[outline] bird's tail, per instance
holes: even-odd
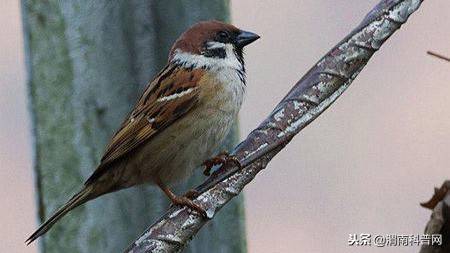
[[[39,237],[44,234],[61,218],[70,211],[80,205],[86,202],[91,199],[92,199],[91,194],[93,187],[91,186],[87,186],[76,194],[65,204],[61,207],[48,219],[44,223],[26,240],[26,244],[28,245]]]

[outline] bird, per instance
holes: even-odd
[[[102,195],[145,183],[158,186],[175,205],[182,205],[204,214],[204,210],[190,199],[192,191],[182,196],[176,195],[169,187],[188,178],[197,167],[206,166],[204,174],[208,175],[212,166],[231,161],[236,162],[234,157],[225,152],[219,153],[218,150],[231,129],[241,107],[246,89],[246,72],[244,60],[244,47],[261,38],[255,33],[242,30],[233,25],[214,20],[198,22],[186,30],[175,42],[170,50],[167,64],[146,87],[131,112],[125,119],[119,129],[113,136],[98,166],[84,184],[81,190],[72,197],[46,220],[25,242],[29,244],[44,234],[58,221],[70,211],[79,206]]]

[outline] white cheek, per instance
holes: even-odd
[[[203,68],[208,68],[210,72],[215,72],[218,83],[226,84],[225,91],[231,97],[227,97],[231,103],[230,105],[234,108],[240,108],[245,92],[245,75],[242,64],[235,55],[233,45],[229,44],[217,43],[209,46],[220,47],[225,47],[226,57],[224,58],[218,58],[206,57],[202,55],[196,55],[176,50],[173,59],[179,63],[177,64],[182,64],[186,67]]]
[[[203,55],[197,55],[185,52],[178,49],[176,50],[172,61],[176,61],[180,64],[184,65],[188,67],[194,66],[196,68],[202,68],[206,67],[212,70],[218,70],[224,68],[231,68],[236,70],[243,71],[243,66],[242,64],[235,55],[233,45],[229,44],[225,44],[216,42],[210,42],[208,46],[210,49],[219,48],[225,48],[226,56],[225,58],[219,58],[207,57]]]
[[[226,44],[225,47],[226,55],[225,59],[226,63],[226,65],[231,67],[242,71],[243,69],[242,63],[239,61],[235,54],[233,45],[229,44]]]
[[[208,42],[207,44],[207,48],[210,49],[225,48],[226,46],[226,44],[220,42],[216,42],[212,41],[214,42]]]

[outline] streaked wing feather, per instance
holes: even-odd
[[[147,87],[134,109],[118,131],[113,137],[105,152],[100,164],[96,170],[86,182],[87,184],[100,176],[105,171],[109,164],[121,158],[145,142],[149,141],[156,135],[187,113],[197,104],[199,97],[199,81],[204,74],[204,70],[196,70],[188,71],[178,67],[170,66],[165,68],[151,84]]]

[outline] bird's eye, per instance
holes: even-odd
[[[221,41],[225,41],[228,40],[230,36],[229,35],[228,33],[224,31],[220,31],[217,36],[219,37],[217,38]]]

